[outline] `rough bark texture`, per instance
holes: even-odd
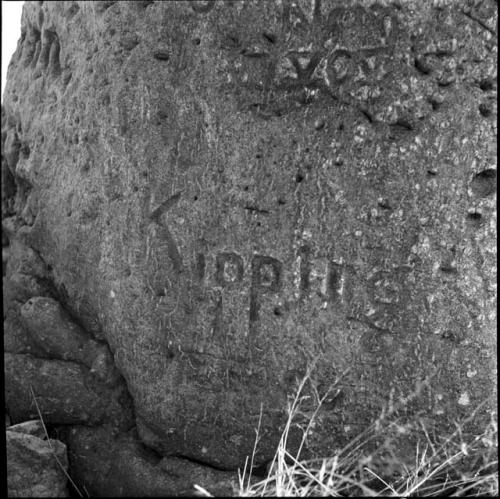
[[[308,389],[311,411],[327,395],[307,444],[309,453],[327,453],[365,427],[389,400],[402,402],[408,415],[420,412],[439,430],[472,411],[495,392],[496,229],[497,5],[494,1],[393,2],[308,0],[264,2],[216,1],[198,2],[25,2],[20,43],[10,65],[2,115],[3,244],[10,244],[4,299],[7,364],[7,404],[18,420],[30,415],[28,388],[40,372],[50,383],[39,379],[40,402],[53,424],[109,425],[119,432],[136,430],[141,442],[161,455],[179,457],[225,470],[236,470],[251,453],[262,409],[261,437],[256,464],[270,460],[285,420],[287,400],[311,363],[316,364]]]

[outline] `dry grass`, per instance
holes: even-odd
[[[397,417],[398,407],[391,403],[373,424],[331,457],[313,460],[301,460],[300,456],[319,410],[328,393],[320,400],[316,409],[311,416],[297,452],[293,456],[286,448],[291,429],[295,426],[295,417],[301,413],[301,404],[308,398],[302,394],[311,373],[311,368],[299,385],[296,393],[288,408],[288,419],[266,479],[258,480],[252,476],[253,460],[259,443],[260,419],[252,456],[239,477],[239,488],[234,494],[244,497],[290,496],[294,497],[315,496],[407,497],[440,496],[461,497],[498,495],[498,433],[496,413],[491,413],[491,419],[482,432],[471,436],[464,428],[477,416],[480,406],[467,419],[456,424],[456,430],[446,436],[431,435],[425,421],[420,419],[405,424]],[[415,443],[412,462],[399,462],[394,467],[396,457],[393,451],[398,445],[399,437],[413,437]],[[213,497],[210,492],[199,485],[195,485],[196,496]],[[83,496],[71,479],[55,454],[56,460],[79,496]],[[34,394],[31,388],[32,395],[49,444],[50,440]],[[415,390],[414,397],[418,396],[419,390]]]
[[[30,384],[30,390],[37,412],[42,426],[44,431],[46,440],[51,450],[52,454],[58,465],[61,470],[66,477],[69,483],[73,487],[76,494],[80,497],[84,497],[68,473],[66,469],[60,461],[54,449],[46,427],[35,395],[32,387]]]
[[[369,497],[378,496],[401,497],[446,495],[452,497],[477,496],[498,496],[498,438],[496,413],[492,413],[490,422],[479,435],[466,434],[465,428],[478,414],[480,407],[466,420],[456,424],[456,430],[446,436],[430,435],[425,420],[417,419],[409,423],[403,423],[397,416],[397,407],[391,406],[367,429],[330,457],[318,460],[300,460],[300,454],[321,404],[311,418],[303,437],[301,446],[295,456],[287,452],[287,440],[296,415],[300,412],[300,404],[305,398],[302,393],[310,371],[299,385],[296,395],[288,409],[289,417],[267,477],[259,482],[251,475],[252,463],[246,465],[240,476],[238,495],[243,497],[270,496],[340,496],[345,497],[356,496]],[[394,451],[401,436],[415,442],[412,460],[406,462],[396,461]]]

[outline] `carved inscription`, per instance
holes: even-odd
[[[359,275],[352,265],[325,257],[317,257],[317,251],[309,243],[297,247],[295,259],[287,266],[279,259],[271,255],[255,254],[247,257],[236,252],[226,250],[213,254],[197,253],[191,263],[184,262],[185,277],[199,292],[198,297],[212,302],[205,305],[212,315],[209,338],[219,338],[222,343],[217,348],[227,348],[227,341],[236,331],[230,320],[237,320],[240,325],[243,312],[247,314],[248,328],[244,335],[247,339],[245,349],[250,359],[259,351],[260,337],[262,324],[280,320],[283,311],[290,307],[305,305],[307,301],[313,300],[318,310],[329,308],[347,319],[364,323],[374,330],[391,334],[396,331],[400,313],[405,307],[405,276],[412,270],[403,265],[389,269],[375,269],[366,276]],[[161,217],[180,198],[177,194],[160,206],[150,217],[157,223],[162,225],[160,236],[168,239],[168,229]],[[182,267],[182,260],[172,239],[172,245],[167,245],[168,256],[174,264],[174,268]],[[263,317],[263,310],[274,311],[273,315]],[[212,348],[208,342],[203,348]],[[202,288],[210,292],[201,293]]]
[[[323,302],[330,302],[339,304],[344,302],[345,280],[345,266],[335,262],[330,262],[326,259],[313,259],[311,247],[304,245],[298,251],[295,268],[297,276],[291,269],[286,273],[283,263],[277,258],[267,255],[256,254],[249,258],[249,282],[245,278],[245,259],[236,252],[224,251],[208,258],[202,253],[197,254],[192,266],[193,279],[203,286],[213,286],[222,290],[236,290],[249,284],[248,296],[249,300],[248,316],[249,322],[249,330],[251,335],[257,332],[262,302],[266,296],[284,294],[289,298],[302,300],[310,298],[313,294],[320,297]],[[175,252],[170,257],[175,262]],[[295,291],[290,290],[290,285],[295,286]],[[218,308],[222,308],[221,302]]]
[[[302,297],[307,296],[310,288],[310,274],[311,270],[310,253],[311,251],[309,246],[305,245],[300,248],[299,252],[300,264],[300,282],[299,286]]]
[[[402,282],[404,282],[406,275],[410,272],[411,268],[404,266],[400,266],[391,271],[385,270],[377,270],[368,275],[367,284],[367,290],[370,301],[370,307],[366,312],[364,316],[364,320],[376,329],[387,332],[393,332],[397,318],[397,313],[400,308],[403,295]]]
[[[332,262],[329,272],[327,280],[327,290],[331,301],[337,302],[341,300],[343,296],[345,276],[341,265]]]
[[[282,263],[273,257],[260,255],[255,255],[252,260],[252,289],[260,293],[277,292],[280,290],[281,283]]]
[[[163,216],[163,215],[179,201],[181,193],[179,192],[166,200],[150,214],[150,218],[151,222],[157,224],[159,232],[159,237],[167,242],[168,254],[172,262],[174,267],[178,273],[182,272],[183,265],[181,256],[176,243]]]
[[[308,105],[321,96],[325,97],[327,101],[353,105],[361,111],[362,99],[353,93],[360,86],[369,86],[389,72],[384,67],[384,57],[390,56],[397,24],[390,9],[375,7],[364,9],[359,7],[335,8],[328,12],[323,8],[321,0],[312,0],[310,10],[296,2],[282,2],[281,28],[274,33],[265,32],[263,36],[243,45],[235,34],[228,36],[225,45],[235,57],[233,75],[238,84],[247,89],[247,93],[254,101],[247,104],[247,108],[265,119],[286,114],[300,105]],[[363,30],[353,29],[357,26],[364,26]]]
[[[223,253],[219,253],[216,258],[216,283],[224,287],[241,281],[243,277],[243,260],[240,255],[230,252]]]
[[[252,275],[250,295],[249,318],[249,330],[251,337],[255,336],[256,328],[258,324],[260,305],[260,300],[261,296],[270,293],[276,293],[280,291],[282,283],[282,263],[273,257],[260,255],[255,255],[252,260]]]
[[[241,108],[265,120],[282,116],[320,100],[325,105],[350,107],[356,110],[373,126],[388,125],[390,138],[399,139],[417,134],[420,121],[438,109],[438,100],[444,100],[444,89],[450,90],[463,72],[457,62],[458,43],[451,32],[441,28],[442,23],[436,20],[437,38],[431,39],[412,33],[403,32],[400,27],[397,9],[375,3],[368,7],[357,5],[339,6],[329,9],[319,0],[296,2],[282,0],[281,5],[281,18],[273,32],[261,31],[253,37],[230,32],[220,42],[227,52],[230,85],[244,88],[245,92],[236,94]],[[395,57],[395,51],[401,51],[401,47],[409,47],[403,57]],[[483,106],[479,110],[483,115],[492,113]]]

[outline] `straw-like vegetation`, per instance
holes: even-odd
[[[477,407],[466,420],[455,423],[455,430],[445,435],[437,435],[427,427],[425,418],[415,417],[413,421],[403,421],[398,415],[400,407],[396,404],[389,404],[368,428],[331,456],[320,459],[302,460],[300,456],[323,400],[319,402],[317,409],[311,416],[298,451],[292,454],[287,443],[291,428],[295,425],[296,416],[301,414],[301,405],[308,397],[304,395],[304,388],[311,374],[311,368],[298,387],[297,392],[288,408],[288,419],[273,460],[269,465],[267,476],[263,479],[252,476],[253,456],[247,462],[244,469],[239,475],[239,486],[234,495],[245,497],[287,496],[296,497],[319,496],[362,497],[423,497],[444,496],[453,497],[498,496],[498,442],[497,413],[491,413],[489,421],[481,432],[472,435],[467,429],[477,419],[481,407]],[[409,459],[402,460],[397,451],[401,439],[414,443]],[[200,496],[211,496],[210,492],[196,484],[196,493]],[[403,402],[404,404],[420,395],[418,390]],[[258,428],[254,449],[254,456],[260,439]]]
[[[304,398],[302,394],[310,371],[299,386],[294,399],[288,409],[289,416],[275,455],[266,478],[258,481],[251,474],[252,465],[251,460],[240,475],[238,495],[246,497],[267,496],[339,496],[343,497],[358,496],[370,497],[377,496],[411,497],[436,496],[462,497],[471,496],[498,496],[498,444],[497,415],[493,412],[489,422],[480,434],[472,435],[464,430],[478,415],[479,407],[465,420],[455,424],[455,430],[445,436],[430,435],[424,419],[416,418],[411,422],[402,422],[397,415],[398,411],[395,406],[387,410],[368,428],[332,456],[314,460],[300,460],[300,454],[320,406],[312,416],[298,452],[293,455],[287,450],[287,439]],[[394,451],[401,437],[415,443],[411,460],[394,462],[397,457]]]
[[[413,421],[404,422],[397,416],[399,407],[391,403],[372,425],[331,456],[320,459],[301,460],[301,455],[306,443],[307,435],[314,426],[316,417],[327,394],[319,402],[306,427],[298,450],[292,454],[289,450],[288,441],[297,416],[301,413],[301,406],[308,398],[303,392],[311,373],[310,369],[299,385],[296,393],[288,408],[288,418],[273,460],[269,463],[267,476],[262,480],[252,475],[253,461],[259,442],[259,426],[252,456],[239,476],[239,483],[233,495],[244,497],[286,496],[299,497],[309,496],[374,497],[419,497],[446,496],[451,497],[498,496],[498,440],[497,413],[491,413],[489,421],[479,434],[472,435],[466,428],[477,416],[481,408],[476,408],[467,419],[455,424],[455,430],[445,436],[440,436],[428,430],[425,419],[416,417]],[[401,438],[415,443],[411,459],[402,461],[396,451]],[[194,486],[196,495],[208,497],[213,496],[200,483]],[[58,460],[61,467],[78,494],[82,495]],[[43,425],[42,417],[33,392],[33,398]]]

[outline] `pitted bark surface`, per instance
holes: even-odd
[[[28,411],[15,403],[38,369],[45,369],[57,393],[82,385],[82,399],[67,407],[45,386],[46,396],[61,411],[54,423],[136,425],[141,442],[163,456],[179,456],[228,471],[242,467],[251,453],[262,407],[261,439],[255,461],[259,465],[271,459],[286,418],[287,401],[311,362],[316,365],[308,390],[311,410],[336,382],[307,441],[308,452],[324,454],[353,436],[377,416],[386,401],[406,399],[420,386],[422,394],[405,407],[408,415],[419,411],[441,429],[491,396],[494,381],[496,314],[496,146],[497,2],[444,2],[230,1],[201,2],[26,2],[22,35],[9,70],[2,117],[2,181],[3,242],[11,245],[4,283],[8,364],[26,383],[13,378],[7,402],[23,414]],[[110,401],[109,409],[99,408],[95,396]],[[127,416],[118,424],[121,403]],[[130,394],[116,398],[116,389]]]

